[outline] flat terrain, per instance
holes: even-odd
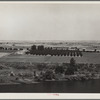
[[[46,47],[63,47],[61,48],[66,47],[78,47],[79,49],[83,49],[85,48],[87,50],[92,50],[97,49],[97,51],[100,51],[100,41],[61,41],[63,42],[59,41],[60,42],[56,41],[52,42],[48,41],[49,42],[43,41],[41,42],[37,41],[39,42],[34,41],[36,42],[30,41],[32,42],[24,41],[1,41],[1,42],[0,46],[3,47],[10,48],[8,47],[19,48],[28,48],[32,46],[33,44],[38,45],[44,45]],[[26,62],[41,63],[69,63],[69,62],[72,57],[66,56],[44,56],[28,55],[24,55],[26,54],[21,55],[15,54],[10,54],[15,52],[17,51],[14,51],[10,50],[12,51],[6,50],[1,50],[0,53],[0,62]],[[83,52],[83,56],[81,57],[73,57],[76,61],[78,63],[89,63],[100,64],[100,53],[92,52],[93,53],[87,52]]]
[[[0,58],[4,56],[6,56],[10,54],[10,53],[1,52],[0,54]]]
[[[3,58],[0,58],[0,62],[27,62],[42,63],[69,63],[69,62],[72,57],[70,56],[42,56],[30,55],[26,55],[22,54],[24,55],[13,54],[6,56],[2,57],[2,53],[0,53],[0,56]],[[76,61],[76,63],[87,63],[92,64],[90,63],[96,64],[100,64],[100,53],[95,53],[91,52],[93,53],[85,52],[84,52],[82,57],[73,57]]]
[[[48,56],[31,55],[27,55],[24,53],[28,50],[26,49],[29,48],[34,44],[32,43],[27,43],[27,44],[23,42],[24,43],[1,43],[1,45],[0,46],[6,48],[18,48],[18,50],[10,50],[8,49],[0,50],[0,85],[5,84],[28,84],[33,83],[38,81],[36,80],[44,80],[48,81],[48,71],[50,68],[49,75],[49,80],[60,80],[58,81],[67,80],[81,80],[86,79],[84,80],[95,79],[100,79],[100,65],[87,65],[90,64],[100,64],[100,52],[88,52],[82,52],[83,56],[82,57],[66,56],[52,56],[48,55]],[[43,45],[46,47],[77,47],[81,50],[84,50],[82,49],[86,48],[86,51],[88,50],[93,51],[96,49],[98,50],[96,51],[100,51],[100,43],[73,43],[75,42],[71,43],[65,42],[67,43],[39,43],[36,45]],[[64,73],[68,70],[69,64],[60,64],[61,63],[69,63],[72,57],[75,59],[78,67],[78,71],[73,75],[67,75]],[[57,66],[59,70],[59,66],[64,69],[64,72],[59,74],[59,71],[57,74]],[[85,63],[83,64],[77,64],[79,63]],[[23,50],[19,49],[22,48],[23,48]],[[35,77],[35,73],[37,77]],[[44,64],[45,62],[47,64]],[[42,62],[43,64],[41,64]],[[58,62],[59,64],[57,64]]]

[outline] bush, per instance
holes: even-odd
[[[37,67],[37,69],[41,71],[45,68],[46,68],[46,64],[38,64]]]
[[[55,69],[55,73],[64,73],[64,67],[62,66],[57,66]]]
[[[45,79],[51,80],[54,79],[54,75],[52,70],[47,70],[44,75]]]
[[[65,75],[73,75],[74,73],[74,72],[73,68],[70,67],[69,66],[65,72]]]

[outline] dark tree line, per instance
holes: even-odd
[[[0,50],[23,50],[23,48],[18,48],[6,47],[0,47]]]
[[[30,53],[28,54],[39,55],[45,55],[58,56],[81,56],[82,57],[83,56],[81,51],[77,50],[65,50],[61,49],[61,50],[51,48],[53,47],[48,47],[46,48],[42,45],[41,45],[37,47],[35,46],[37,45],[33,45],[29,51],[30,52],[26,52],[27,54]]]

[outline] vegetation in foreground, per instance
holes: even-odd
[[[69,81],[74,80],[83,80],[96,79],[100,79],[100,64],[77,64],[75,60],[73,59],[75,58],[71,58],[70,61],[70,63],[61,63],[63,64],[57,63],[36,63],[24,62],[26,63],[22,62],[12,62],[0,63],[0,84],[28,84],[36,82],[45,81],[64,81],[62,80],[66,81],[71,80]]]

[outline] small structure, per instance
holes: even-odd
[[[9,76],[15,76],[15,73],[12,71]]]
[[[24,49],[25,50],[21,50],[15,53],[16,54],[21,54],[22,55],[26,53],[28,51]]]

